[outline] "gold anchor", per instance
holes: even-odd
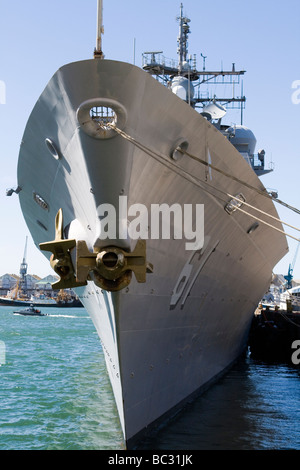
[[[50,263],[55,272],[60,276],[60,280],[51,286],[55,289],[60,289],[77,287],[82,286],[87,284],[87,280],[92,280],[101,288],[108,291],[119,291],[130,284],[133,272],[138,283],[146,283],[146,273],[153,273],[153,265],[146,262],[146,241],[139,239],[136,244],[135,249],[131,252],[127,252],[118,247],[113,246],[104,248],[98,251],[90,252],[84,240],[67,239],[63,239],[63,214],[61,208],[57,214],[55,220],[55,240],[39,244],[42,250],[52,252]],[[76,274],[73,265],[70,251],[76,247]]]
[[[53,284],[52,285],[53,289],[62,289],[76,287],[86,285],[88,282],[77,282],[72,262],[70,251],[76,247],[76,239],[63,239],[63,213],[61,208],[57,214],[55,220],[55,240],[48,242],[42,243],[39,245],[41,250],[45,251],[49,251],[53,253],[50,259],[50,264],[53,270],[60,276],[60,280]]]
[[[146,262],[146,244],[145,240],[138,240],[135,248],[133,252],[127,252],[117,247],[106,247],[98,252],[91,253],[88,249],[85,241],[78,241],[77,246],[77,259],[76,263],[77,271],[77,280],[82,281],[90,276],[99,287],[109,291],[119,291],[130,284],[133,272],[138,283],[146,283],[146,273],[153,273],[153,266]]]

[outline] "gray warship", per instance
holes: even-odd
[[[57,289],[73,287],[91,317],[100,339],[127,449],[135,448],[143,436],[207,387],[229,368],[245,348],[254,310],[270,284],[273,268],[287,252],[287,242],[271,195],[258,177],[266,172],[264,151],[255,152],[256,139],[253,133],[241,123],[233,126],[224,124],[227,110],[238,105],[243,118],[245,96],[208,96],[201,92],[209,84],[240,83],[245,71],[237,71],[234,64],[226,71],[199,70],[188,54],[187,41],[190,30],[189,21],[180,5],[178,49],[178,62],[169,63],[157,50],[144,53],[142,67],[105,58],[102,49],[102,1],[98,1],[98,33],[94,58],[64,65],[52,77],[33,109],[24,132],[18,161],[18,194],[23,214],[34,241],[44,252],[60,279],[55,285]],[[163,220],[158,230],[159,214]]]

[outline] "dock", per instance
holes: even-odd
[[[250,331],[248,343],[251,355],[255,359],[260,359],[270,361],[284,361],[295,365],[294,356],[295,358],[295,341],[299,340],[298,350],[300,347],[300,311],[294,311],[287,308],[287,310],[274,309],[272,310],[267,307],[256,309]]]

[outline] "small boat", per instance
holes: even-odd
[[[15,314],[25,315],[30,316],[47,316],[47,314],[43,314],[40,310],[36,308],[32,305],[30,305],[30,307],[20,310],[12,312]]]

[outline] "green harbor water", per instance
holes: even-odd
[[[5,343],[5,363],[0,368],[0,449],[13,450],[75,450],[118,449],[122,448],[122,434],[119,428],[119,423],[99,339],[85,308],[67,309],[45,308],[40,310],[50,316],[42,317],[29,317],[13,314],[11,308],[0,307],[0,340]]]
[[[41,310],[49,315],[45,317],[27,317],[13,314],[12,308],[0,306],[0,450],[124,450],[122,435],[98,336],[86,311],[82,308],[65,309],[47,308]],[[300,369],[283,364],[267,364],[253,360],[247,355],[230,372],[157,434],[143,444],[142,449],[204,450],[209,449],[221,450],[300,449]]]

